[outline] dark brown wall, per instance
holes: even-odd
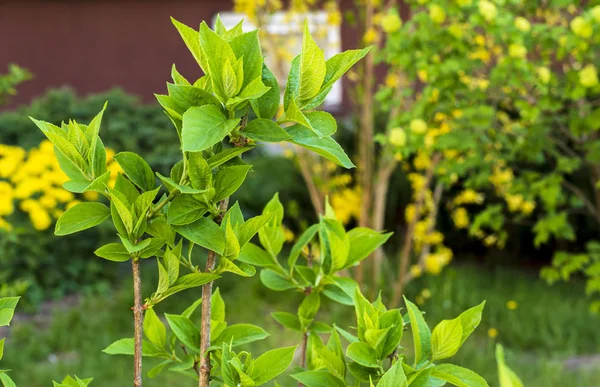
[[[232,9],[232,0],[0,0],[0,73],[5,72],[8,63],[16,63],[30,70],[36,78],[19,86],[18,94],[5,109],[30,101],[50,88],[66,85],[73,87],[81,94],[103,91],[118,85],[129,92],[141,95],[146,101],[154,101],[153,93],[165,93],[165,82],[169,80],[171,64],[175,63],[182,74],[194,80],[200,74],[200,70],[169,20],[170,16],[196,28],[201,20],[211,20],[217,12]],[[360,34],[355,28],[345,24],[342,28],[343,49],[357,48]],[[354,0],[341,0],[341,9],[351,10]],[[349,102],[345,99],[346,109]]]
[[[116,86],[141,95],[147,100],[153,100],[153,94],[165,91],[165,83],[170,77],[170,67],[174,62],[183,74],[192,78],[199,75],[199,69],[168,18],[172,16],[188,25],[197,26],[201,20],[210,20],[217,11],[231,9],[231,1],[172,0],[168,1],[136,0],[72,0],[68,1],[30,0],[0,0],[0,73],[4,72],[9,62],[17,63],[35,73],[35,79],[20,85],[18,95],[10,105],[29,101],[49,88],[64,85],[71,85],[80,93],[98,92]]]

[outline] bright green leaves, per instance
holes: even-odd
[[[408,386],[408,382],[402,366],[402,361],[398,361],[385,373],[375,387],[404,387]]]
[[[254,371],[251,376],[257,386],[266,383],[282,373],[288,368],[292,361],[297,346],[290,347],[280,348],[268,351],[257,358],[254,362]]]
[[[175,336],[188,348],[195,353],[199,353],[200,339],[200,335],[199,328],[188,318],[183,316],[170,314],[165,314],[168,323]]]
[[[58,383],[54,381],[53,383],[53,387],[87,387],[93,380],[93,378],[80,379],[80,378],[76,376],[72,377],[71,376],[67,376],[61,381],[63,382]]]
[[[348,236],[350,245],[348,258],[345,267],[353,266],[366,258],[377,249],[380,247],[391,237],[392,233],[381,233],[371,229],[363,227],[358,227],[348,231]]]
[[[184,237],[192,242],[209,250],[214,251],[219,254],[223,254],[225,247],[225,233],[213,220],[203,217],[190,224],[179,226],[174,226],[175,230]]]
[[[94,252],[97,256],[111,261],[118,262],[125,262],[131,258],[130,254],[123,244],[117,243],[110,243],[101,247]]]
[[[306,297],[305,297],[298,309],[298,315],[301,326],[303,330],[307,329],[313,321],[320,307],[320,296],[318,292],[313,292]]]
[[[326,66],[323,52],[318,46],[311,36],[309,30],[308,23],[306,20],[304,27],[304,31],[300,64],[300,70],[299,101],[307,101],[317,95],[325,78],[326,70]]]
[[[485,301],[480,304],[467,310],[460,314],[458,318],[460,322],[462,329],[462,334],[460,342],[461,346],[468,337],[478,326],[481,321],[484,305],[485,307]]]
[[[173,18],[171,20],[181,36],[185,44],[188,48],[197,62],[203,70],[206,70],[206,60],[203,55],[198,37],[198,31],[195,30],[180,22]]]
[[[215,192],[214,201],[219,201],[232,195],[243,183],[249,171],[253,167],[250,165],[236,165],[234,166],[224,167],[215,175]]]
[[[293,378],[307,387],[321,387],[325,386],[330,387],[347,387],[346,382],[326,371],[321,370],[317,371],[309,371],[298,373],[292,375]]]
[[[133,183],[143,191],[152,191],[155,187],[155,177],[153,171],[145,160],[135,153],[129,152],[122,152],[115,155],[114,157],[132,183]]]
[[[263,119],[259,118],[249,122],[243,131],[243,135],[246,137],[256,141],[271,142],[279,142],[287,140],[291,138],[286,131],[274,122],[268,119]]]
[[[6,297],[4,298],[0,298],[0,327],[6,326],[10,325],[10,323],[14,315],[14,311],[20,298],[21,297]]]
[[[279,83],[274,75],[268,67],[263,64],[262,69],[262,80],[263,84],[270,88],[265,94],[258,98],[250,101],[252,108],[257,116],[258,118],[271,119],[275,116],[279,108],[280,100],[280,90]]]
[[[339,79],[355,64],[364,57],[366,56],[370,49],[369,47],[358,50],[349,50],[336,55],[326,61],[326,72],[321,90],[321,91],[329,89]]]
[[[451,364],[441,364],[433,367],[431,374],[431,376],[440,379],[458,387],[488,387],[488,383],[479,375],[473,371],[462,367]],[[501,387],[518,387],[515,385],[511,385],[505,386],[501,384]]]
[[[496,350],[496,357],[498,370],[499,382],[500,387],[522,387],[525,385],[523,383],[514,371],[507,366],[505,360],[503,347],[497,343]]]
[[[457,352],[461,345],[462,327],[458,318],[453,320],[444,320],[437,325],[432,332],[431,341],[432,360],[438,360],[447,358],[452,356]]]
[[[240,119],[227,119],[219,107],[212,105],[206,105],[198,107],[190,108],[183,116],[182,140],[183,150],[193,152],[202,151],[211,147],[225,138],[239,123]]]
[[[105,205],[100,203],[86,202],[77,204],[63,213],[57,222],[55,230],[55,235],[62,236],[70,234],[91,228],[101,223],[110,217],[110,209]]]
[[[410,321],[411,330],[413,335],[414,348],[415,354],[415,364],[419,363],[423,360],[427,360],[431,358],[431,332],[426,322],[425,321],[421,312],[416,305],[404,298]]]
[[[235,37],[229,42],[237,60],[240,61],[243,57],[243,70],[241,71],[242,77],[240,77],[238,73],[239,92],[242,87],[246,87],[248,84],[256,79],[261,77],[263,65],[263,57],[258,36],[258,30],[256,30],[241,34]]]
[[[301,125],[295,125],[286,129],[291,138],[290,142],[308,149],[320,155],[330,161],[345,168],[354,168],[355,166],[341,147],[334,139],[329,136],[320,137],[318,134]]]
[[[98,135],[103,115],[107,105],[105,104],[103,108],[89,125],[78,124],[77,122],[70,120],[68,124],[63,122],[61,127],[43,121],[39,121],[30,117],[31,119],[53,144],[55,147],[55,152],[61,168],[71,180],[71,186],[82,187],[86,187],[93,181],[106,173],[106,152],[103,144]]]
[[[155,312],[153,308],[149,308],[145,313],[143,325],[143,329],[144,333],[150,342],[156,345],[161,348],[166,345],[166,329],[163,323],[158,317]]]

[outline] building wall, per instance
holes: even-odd
[[[16,63],[28,69],[35,75],[35,79],[19,86],[19,93],[8,107],[28,102],[50,88],[66,85],[73,87],[81,94],[103,91],[115,86],[140,95],[147,101],[153,101],[153,94],[166,92],[165,82],[169,80],[171,64],[175,63],[182,74],[192,79],[200,75],[198,67],[169,20],[170,15],[189,25],[197,26],[201,20],[211,20],[218,11],[232,9],[232,0],[0,0],[0,73],[4,72],[8,63]],[[342,32],[344,49],[357,47],[357,33],[349,26],[344,26]],[[343,0],[342,4],[343,9],[352,4],[352,0]]]

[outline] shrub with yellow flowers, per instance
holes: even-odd
[[[96,193],[92,192],[76,195],[61,186],[69,180],[62,170],[54,152],[54,146],[47,140],[43,140],[38,147],[27,150],[20,147],[0,144],[0,244],[2,251],[0,258],[0,266],[3,273],[10,273],[12,278],[25,278],[27,282],[32,284],[33,300],[48,296],[41,294],[47,287],[43,284],[60,280],[47,264],[64,252],[60,251],[48,252],[43,257],[39,256],[30,261],[30,254],[38,254],[44,247],[44,239],[51,236],[53,226],[62,213],[81,201],[98,199]],[[114,185],[114,180],[120,167],[117,163],[112,161],[113,150],[107,149],[108,168],[113,173],[108,185]],[[66,253],[64,259],[68,259],[76,274],[78,265],[74,262],[78,259]],[[39,273],[37,269],[44,269],[46,273]],[[19,257],[17,265],[15,263],[15,257]],[[27,266],[30,270],[20,270]],[[21,285],[21,292],[26,289]],[[59,289],[59,293],[67,289]]]
[[[527,218],[532,227],[535,247],[556,240],[576,241],[574,223],[586,218],[600,228],[600,99],[597,64],[600,60],[600,5],[593,1],[577,7],[554,1],[544,3],[513,0],[433,0],[411,2],[411,18],[394,31],[388,31],[378,59],[388,66],[388,74],[378,93],[379,107],[391,117],[378,140],[391,165],[397,162],[406,172],[420,175],[419,194],[414,198],[411,210],[417,217],[414,229],[420,232],[435,190],[439,185],[443,202],[456,228],[465,230],[488,247],[503,248],[509,236],[507,220],[517,224]],[[595,245],[576,243],[574,252],[557,254],[553,265],[542,272],[550,280],[565,279],[575,272],[585,272],[588,278],[588,294],[600,294],[600,259],[596,258]],[[422,267],[407,265],[406,273],[422,271]],[[397,128],[410,128],[402,131],[402,141],[398,141]]]

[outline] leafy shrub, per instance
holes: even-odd
[[[468,310],[452,320],[444,320],[431,332],[417,306],[405,300],[408,316],[402,316],[399,309],[388,310],[379,299],[369,302],[353,279],[340,277],[341,272],[357,265],[391,236],[361,226],[347,232],[329,205],[318,223],[308,228],[292,248],[285,267],[277,260],[287,236],[282,225],[284,210],[276,194],[260,215],[245,220],[238,203],[228,209],[229,197],[240,188],[252,166],[240,158],[262,142],[291,142],[348,169],[355,166],[332,136],[337,127],[334,117],[316,109],[338,79],[366,54],[369,49],[346,51],[326,61],[305,25],[302,53],[293,60],[284,95],[284,109],[274,122],[280,103],[279,85],[263,61],[257,31],[243,33],[241,23],[228,31],[218,19],[215,32],[202,22],[199,32],[174,20],[174,24],[206,75],[192,83],[181,76],[173,66],[169,94],[156,96],[172,122],[181,143],[181,159],[173,165],[168,176],[155,172],[139,154],[125,151],[113,156],[123,170],[111,187],[105,147],[99,133],[106,106],[87,126],[74,121],[58,126],[48,122],[31,119],[53,144],[61,167],[69,179],[63,186],[73,193],[97,192],[102,200],[77,204],[62,213],[55,227],[55,235],[69,235],[98,226],[110,217],[121,242],[102,245],[94,254],[109,261],[132,263],[134,303],[134,337],[118,340],[105,349],[105,353],[134,355],[134,387],[142,386],[142,356],[162,358],[163,363],[149,371],[152,377],[167,369],[198,379],[200,387],[217,384],[230,387],[263,385],[283,373],[290,365],[297,347],[275,348],[257,357],[236,347],[267,337],[265,330],[252,324],[226,324],[225,304],[218,291],[213,292],[213,282],[224,275],[253,276],[259,266],[263,283],[272,290],[298,290],[306,295],[296,315],[278,315],[302,334],[301,370],[292,376],[306,387],[347,386],[346,372],[349,368],[354,386],[363,382],[380,387],[429,385],[440,380],[458,385],[487,386],[487,382],[473,371],[447,364],[433,364],[454,355],[480,322],[483,304]],[[339,303],[355,305],[357,321],[357,335],[313,321],[320,307],[321,294]],[[202,297],[180,314],[164,315],[173,334],[168,338],[165,325],[153,308],[180,291],[202,287]],[[159,280],[155,291],[143,301],[139,261],[156,256]],[[411,366],[398,351],[406,320],[411,328],[416,351]],[[193,259],[192,251],[196,245],[209,251],[204,271]],[[189,318],[199,306],[203,314],[199,327]],[[67,378],[62,384],[85,386],[89,381]],[[317,333],[332,332],[326,347]],[[350,342],[344,355],[340,335]],[[251,242],[257,234],[262,249]],[[258,116],[254,119],[249,116],[250,109]]]

